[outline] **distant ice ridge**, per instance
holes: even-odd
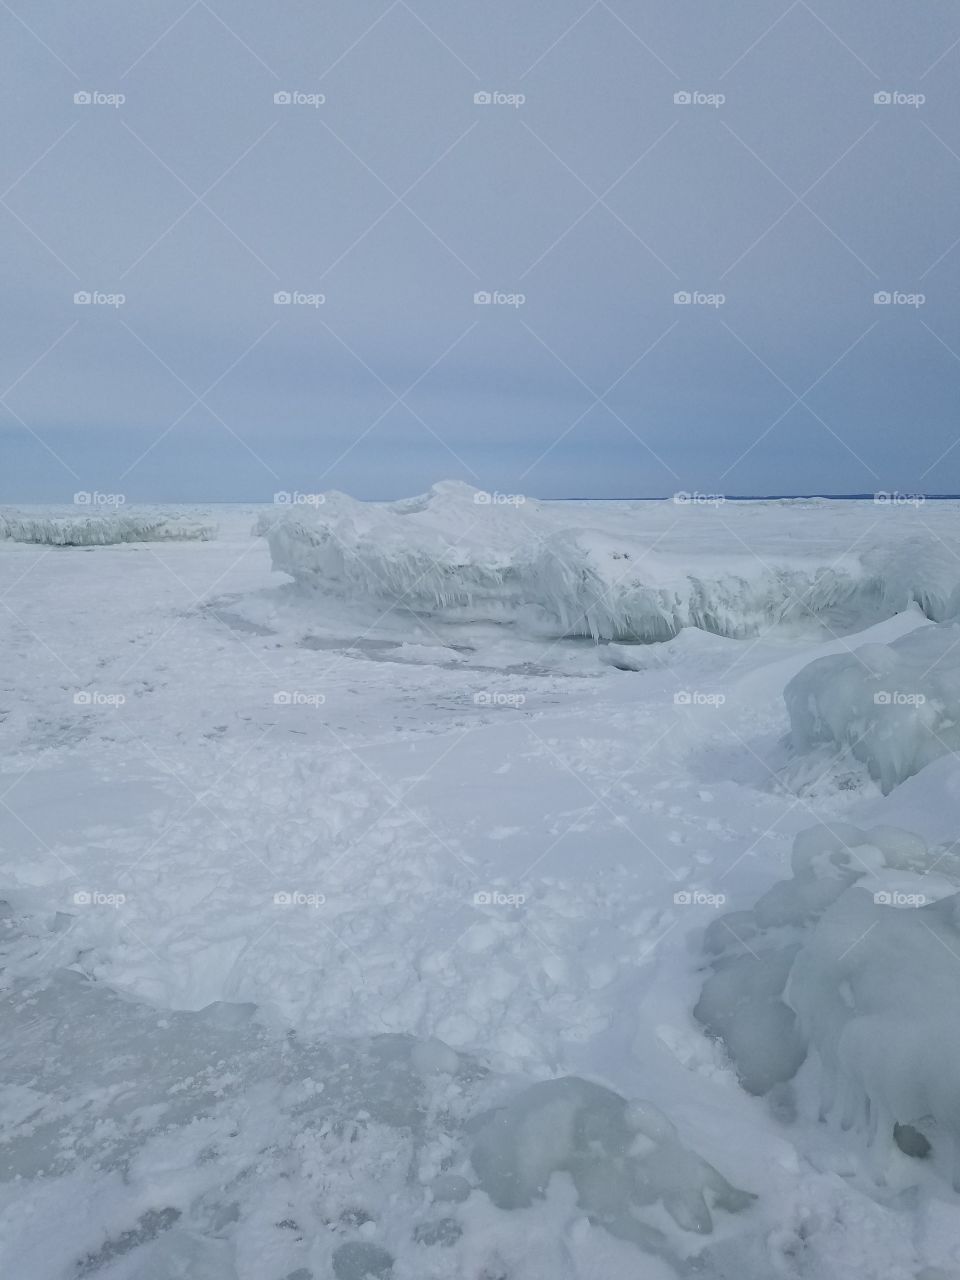
[[[210,540],[216,537],[216,525],[169,512],[126,512],[31,515],[16,511],[0,512],[0,538],[21,542],[61,546],[90,546],[137,542]]]
[[[793,745],[802,753],[828,748],[846,750],[865,765],[885,794],[938,757],[960,749],[960,623],[945,623],[921,627],[889,644],[867,644],[849,652],[815,659],[787,684],[784,696],[790,719]]]
[[[921,838],[894,828],[862,829],[840,823],[806,829],[795,838],[791,879],[776,883],[750,910],[728,913],[708,927],[704,945],[713,961],[694,1015],[726,1046],[745,1088],[760,1095],[793,1078],[809,1054],[819,1094],[821,1117],[862,1134],[872,1149],[879,1177],[895,1145],[908,1156],[931,1156],[939,1170],[960,1189],[960,983],[957,979],[960,950],[960,859],[954,846],[930,852]]]
[[[832,616],[863,626],[917,602],[933,617],[943,617],[960,604],[960,558],[932,558],[926,537],[910,548],[899,538],[866,554],[838,551],[835,545],[803,551],[804,542],[778,532],[784,506],[733,504],[724,518],[670,504],[622,504],[551,503],[487,493],[447,480],[418,498],[388,503],[363,503],[336,492],[314,495],[311,502],[262,514],[254,531],[268,539],[274,566],[306,585],[450,621],[510,621],[535,634],[653,642],[670,638],[688,626],[732,637],[750,636],[777,622]],[[777,549],[770,553],[763,538],[773,529]],[[648,520],[660,521],[662,533],[644,531]],[[716,545],[718,533],[727,545],[725,551]]]

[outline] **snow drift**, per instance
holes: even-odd
[[[778,622],[824,619],[843,629],[867,625],[916,601],[938,618],[960,601],[960,558],[930,564],[919,547],[905,553],[901,538],[864,555],[842,550],[858,539],[795,550],[788,537],[770,553],[752,516],[766,504],[727,503],[722,516],[676,503],[615,504],[540,502],[511,495],[488,494],[448,480],[420,497],[391,503],[363,503],[336,492],[312,495],[312,502],[273,510],[261,516],[254,531],[268,539],[274,567],[310,587],[448,621],[509,621],[534,634],[652,642],[671,638],[688,626],[732,637],[751,636]],[[694,551],[684,551],[694,530],[701,534]],[[924,565],[922,582],[910,578],[919,563]]]
[[[792,858],[793,878],[776,883],[751,909],[722,916],[707,929],[704,948],[714,958],[694,1014],[712,1035],[724,1042],[746,1090],[760,1095],[793,1078],[809,1055],[817,1086],[821,1117],[859,1131],[873,1150],[878,1173],[895,1145],[909,1155],[932,1155],[936,1167],[960,1189],[960,945],[960,858],[952,847],[929,852],[921,838],[892,827],[867,831],[839,823],[807,829],[796,837]]]
[[[819,658],[800,671],[786,686],[784,697],[790,718],[792,743],[801,754],[826,747],[847,752],[864,764],[885,794],[938,757],[960,749],[960,623],[945,623],[935,626],[924,626],[888,644],[866,644],[851,652]]]
[[[216,526],[170,512],[124,512],[104,514],[55,514],[33,515],[12,511],[0,514],[0,538],[21,542],[61,546],[90,546],[137,542],[210,540],[216,536]]]

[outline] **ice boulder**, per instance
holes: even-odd
[[[578,1077],[567,1077],[531,1085],[508,1105],[482,1117],[470,1157],[481,1187],[500,1209],[524,1208],[545,1193],[553,1173],[565,1172],[573,1179],[582,1209],[612,1234],[658,1251],[668,1243],[665,1234],[642,1214],[659,1203],[683,1231],[710,1233],[713,1228],[711,1208],[735,1212],[746,1208],[755,1197],[732,1186],[718,1171],[681,1143],[673,1125],[651,1102],[631,1102],[611,1090]]]
[[[941,755],[960,749],[960,622],[920,627],[890,644],[866,644],[851,652],[820,658],[803,668],[787,685],[783,695],[790,718],[792,746],[800,753],[826,749],[847,753],[863,763],[885,794]]]
[[[791,878],[777,883],[750,909],[717,918],[706,931],[704,943],[711,964],[694,1014],[727,1048],[744,1088],[759,1095],[792,1078],[808,1058],[819,1089],[821,1117],[862,1132],[880,1167],[895,1144],[909,1155],[934,1154],[936,1165],[960,1187],[960,893],[960,857],[954,847],[928,850],[921,838],[889,826],[865,830],[839,823],[808,828],[795,838]]]

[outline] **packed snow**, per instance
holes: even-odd
[[[69,545],[0,539],[0,735],[0,1139],[0,1273],[46,1280],[365,1280],[732,1280],[954,1280],[960,1273],[957,1165],[960,763],[950,736],[954,591],[951,557],[959,504],[879,505],[870,502],[550,503],[441,484],[423,498],[382,505],[331,494],[291,495],[288,503],[150,512],[178,527],[218,525],[217,537]],[[924,725],[906,716],[888,736],[871,690],[888,686],[927,697],[942,750],[927,750]],[[22,510],[16,516],[45,529],[63,510]],[[796,716],[819,717],[816,737],[798,738]]]

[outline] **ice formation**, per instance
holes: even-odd
[[[923,626],[891,643],[864,645],[851,652],[820,658],[807,665],[787,686],[783,693],[790,718],[793,746],[803,753],[827,747],[847,751],[864,764],[885,794],[939,756],[960,749],[960,623],[944,623],[934,626]]]
[[[716,1169],[682,1145],[671,1122],[652,1103],[627,1100],[611,1090],[577,1077],[565,1077],[532,1085],[508,1105],[487,1115],[475,1139],[471,1159],[482,1188],[499,1208],[525,1208],[545,1193],[553,1173],[564,1172],[571,1176],[582,1208],[612,1234],[655,1250],[667,1244],[663,1231],[641,1217],[643,1210],[660,1202],[680,1229],[708,1234],[714,1227],[707,1196],[715,1207],[734,1213],[745,1208],[756,1197],[731,1185]]]
[[[216,536],[216,526],[170,512],[122,512],[106,514],[58,514],[30,515],[16,511],[0,512],[0,538],[21,542],[61,546],[87,546],[137,542],[210,540]]]
[[[960,956],[960,858],[952,848],[929,852],[921,838],[894,828],[877,827],[869,831],[841,823],[810,828],[797,835],[792,856],[792,878],[775,884],[752,908],[717,918],[706,931],[705,948],[714,960],[694,1013],[710,1033],[724,1042],[746,1090],[760,1095],[794,1076],[810,1053],[819,1084],[822,1116],[864,1132],[881,1165],[893,1142],[912,1155],[933,1152],[942,1171],[960,1187],[960,988],[956,974]]]
[[[789,541],[774,554],[754,555],[748,538],[734,532],[733,545],[719,554],[708,536],[691,555],[670,523],[659,536],[643,528],[641,510],[608,512],[586,504],[541,502],[479,491],[447,480],[416,499],[368,504],[334,492],[262,515],[255,530],[269,541],[274,567],[306,585],[449,621],[511,621],[528,631],[551,636],[589,636],[595,639],[649,641],[669,639],[688,626],[731,637],[751,636],[777,622],[830,618],[845,629],[878,620],[916,601],[938,619],[960,601],[960,559],[932,560],[895,542],[862,555],[826,546],[797,550]],[[749,534],[752,511],[738,517]]]

